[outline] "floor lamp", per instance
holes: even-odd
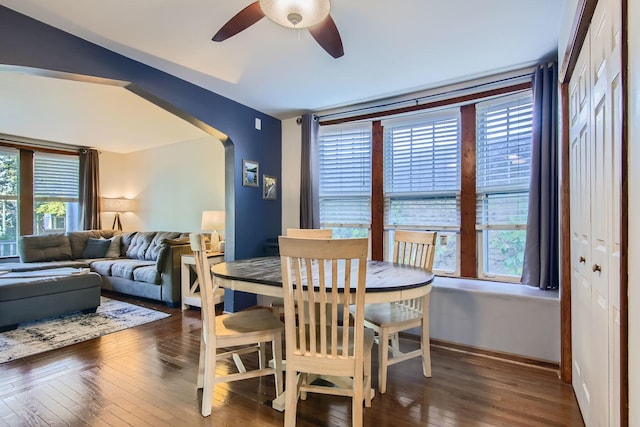
[[[119,198],[102,198],[102,212],[114,212],[114,218],[112,226],[112,230],[122,230],[122,225],[120,217],[120,213],[126,212],[130,212],[134,210],[134,203],[135,203],[133,199]]]

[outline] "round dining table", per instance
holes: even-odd
[[[421,297],[430,292],[434,276],[431,271],[416,267],[388,262],[380,261],[368,261],[367,267],[365,300],[366,304],[398,301]],[[214,280],[218,286],[228,289],[275,297],[283,297],[282,285],[281,262],[279,256],[254,258],[220,263],[211,267]]]

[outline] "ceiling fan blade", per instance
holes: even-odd
[[[254,24],[265,16],[260,6],[259,1],[254,2],[242,10],[233,17],[216,33],[212,39],[213,41],[220,42],[229,38],[244,30]]]
[[[338,58],[344,55],[343,44],[339,33],[334,21],[329,14],[325,19],[319,23],[313,26],[308,28],[309,32],[322,48],[334,58]]]

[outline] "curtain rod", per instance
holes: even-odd
[[[0,136],[0,146],[8,147],[20,150],[28,150],[44,152],[53,154],[74,155],[79,155],[84,148],[82,147],[67,147],[63,146],[57,147],[52,144],[46,144],[43,140],[39,143],[35,140],[31,141],[21,140],[21,138],[12,139],[5,136]]]
[[[356,108],[350,110],[322,115],[317,116],[321,120],[337,116],[349,115],[355,113],[362,113],[368,111],[396,106],[409,103],[413,103],[416,107],[420,105],[420,102],[430,99],[447,95],[451,95],[462,92],[466,92],[471,90],[513,81],[519,81],[525,78],[531,78],[531,73],[521,74],[522,75],[513,76],[498,80],[457,89],[452,89],[448,91],[402,100],[395,101],[366,107]],[[350,117],[345,117],[337,120],[349,121]],[[383,116],[385,111],[380,112]]]

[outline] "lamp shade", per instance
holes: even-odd
[[[225,226],[225,211],[203,211],[202,214],[201,230],[210,231],[224,230]]]
[[[101,208],[103,212],[133,212],[136,208],[136,203],[134,199],[118,198],[101,198]]]

